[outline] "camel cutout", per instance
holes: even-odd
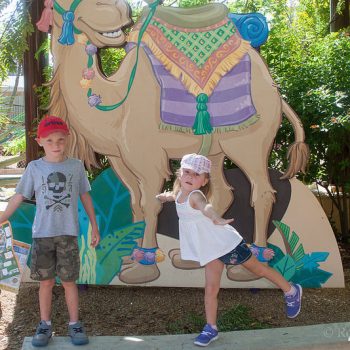
[[[292,178],[297,172],[305,170],[308,157],[308,148],[304,141],[304,131],[298,116],[281,97],[264,61],[257,51],[236,32],[234,38],[242,47],[241,58],[247,60],[249,67],[249,98],[255,110],[255,121],[223,131],[209,125],[211,129],[197,132],[188,128],[177,127],[161,128],[162,89],[153,67],[147,45],[138,43],[138,38],[131,32],[130,37],[134,36],[134,42],[116,73],[106,79],[98,66],[97,49],[104,47],[121,47],[126,43],[127,37],[123,30],[132,23],[129,5],[123,0],[101,3],[88,0],[59,0],[54,2],[51,50],[54,63],[54,76],[50,83],[51,89],[50,113],[64,118],[69,125],[71,132],[69,154],[85,161],[86,166],[97,166],[95,152],[106,155],[112,168],[130,193],[134,222],[144,221],[146,225],[140,249],[152,249],[158,246],[156,235],[157,218],[162,206],[154,196],[162,191],[164,183],[171,175],[169,159],[179,159],[186,153],[205,153],[212,162],[213,204],[222,215],[233,201],[233,194],[223,175],[223,161],[226,156],[239,167],[247,177],[251,185],[251,205],[254,209],[254,243],[261,246],[267,246],[267,227],[275,197],[275,191],[270,182],[267,166],[269,155],[284,113],[294,129],[295,139],[289,150],[289,166],[284,175],[284,179]],[[187,32],[203,32],[205,27],[217,30],[216,24],[228,18],[228,10],[224,4],[213,4],[192,9],[181,9],[167,8],[153,3],[151,9],[146,8],[140,20],[144,22],[152,14],[151,20],[158,19],[164,27],[167,22],[171,26],[177,25],[179,17],[184,26],[188,22]],[[159,269],[156,264],[148,265],[127,261],[118,278],[125,283],[140,283],[153,281],[159,277]],[[207,101],[197,102],[197,107],[203,108],[205,119],[198,121],[203,124],[211,122],[206,109],[210,105],[212,94],[195,90],[206,95]],[[235,64],[229,67],[223,67],[217,83],[228,77],[240,63],[237,55]],[[142,30],[142,23],[135,23],[135,27],[139,34]],[[120,103],[117,108],[106,108]],[[193,93],[186,92],[195,99]]]

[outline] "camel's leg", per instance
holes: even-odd
[[[233,194],[231,186],[227,182],[224,176],[223,171],[223,163],[225,155],[223,152],[218,154],[207,157],[212,161],[211,174],[211,179],[212,195],[211,202],[216,211],[221,215],[222,215],[226,212],[233,201]]]
[[[270,147],[268,147],[258,140],[254,140],[254,147],[252,143],[248,144],[252,150],[253,146],[254,148],[249,156],[243,152],[231,151],[231,147],[227,141],[222,143],[222,146],[228,157],[244,172],[251,184],[251,194],[250,203],[254,210],[255,217],[254,220],[254,244],[261,246],[266,246],[267,238],[267,230],[272,209],[273,204],[275,201],[275,191],[271,185],[268,172],[267,159],[270,149]],[[246,140],[241,139],[241,149],[244,150]],[[252,141],[250,138],[248,141]]]
[[[267,230],[272,209],[273,204],[275,200],[274,190],[270,182],[267,165],[267,154],[269,154],[270,147],[263,144],[257,143],[258,139],[252,140],[250,137],[244,140],[241,140],[240,149],[243,152],[232,152],[231,150],[238,150],[229,142],[223,142],[222,146],[227,155],[247,176],[251,184],[251,198],[250,203],[254,210],[254,243],[260,246],[266,246],[267,242]],[[229,266],[227,269],[227,275],[229,279],[237,281],[250,281],[260,278],[250,273],[243,266]],[[243,150],[248,149],[248,145],[250,150],[257,152],[254,154],[247,154]],[[244,145],[245,141],[250,144]],[[248,142],[253,140],[254,144]]]
[[[133,215],[133,221],[135,222],[145,220],[141,208],[141,194],[137,180],[136,176],[131,172],[120,157],[108,157],[109,163],[119,179],[122,181],[129,191],[131,199],[131,204]]]
[[[121,180],[128,190],[130,194],[131,200],[131,204],[133,216],[133,222],[143,221],[144,219],[140,204],[141,202],[141,195],[139,187],[136,176],[131,172],[120,157],[108,157],[109,163],[119,179]],[[123,257],[123,265],[130,264],[134,262],[128,255],[127,257]],[[141,244],[141,240],[136,240],[139,246]]]
[[[174,267],[185,270],[197,269],[201,268],[199,262],[187,260],[182,260],[181,258],[180,249],[176,248],[177,249],[171,249],[168,254]]]
[[[161,209],[161,203],[156,199],[156,195],[161,191],[163,184],[169,170],[165,171],[161,166],[165,164],[169,164],[166,153],[160,148],[151,152],[152,156],[146,159],[140,152],[128,156],[128,161],[132,164],[139,166],[135,171],[139,183],[141,195],[141,209],[144,215],[146,225],[144,235],[142,242],[141,249],[148,249],[157,248],[156,234],[158,214]],[[156,263],[148,265],[140,263],[135,263],[134,265],[126,268],[119,275],[120,280],[126,283],[141,283],[153,281],[158,278],[160,273]]]

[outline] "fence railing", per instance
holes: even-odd
[[[23,174],[1,174],[1,169],[3,169],[8,166],[19,162],[25,159],[25,155],[24,154],[22,155],[16,156],[0,161],[0,187],[3,186],[13,186],[17,184],[20,179],[22,175]]]

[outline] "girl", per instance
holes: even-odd
[[[216,325],[218,301],[217,300],[222,272],[225,264],[242,265],[257,276],[266,278],[283,290],[285,296],[287,317],[294,318],[300,313],[301,305],[302,287],[297,284],[290,284],[275,270],[259,262],[253,254],[241,236],[230,224],[234,219],[225,219],[219,216],[207,201],[206,196],[210,191],[210,175],[211,161],[204,156],[195,154],[188,154],[181,159],[181,166],[172,192],[164,192],[156,197],[162,202],[175,201],[179,222],[179,234],[181,257],[184,260],[198,261],[201,266],[205,266],[205,310],[207,323],[199,336],[195,339],[194,344],[205,347],[218,338],[218,330]]]

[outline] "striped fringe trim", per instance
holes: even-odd
[[[213,133],[221,133],[233,131],[238,131],[243,130],[254,124],[258,121],[259,121],[260,117],[259,115],[255,114],[245,121],[237,125],[232,125],[216,127],[213,128]],[[193,132],[192,128],[188,127],[184,127],[161,122],[159,125],[159,129],[161,130],[178,132],[185,133],[193,134]]]
[[[196,96],[201,93],[206,93],[209,97],[220,80],[220,79],[236,65],[239,63],[242,58],[247,52],[250,47],[250,43],[242,39],[239,47],[218,64],[214,72],[212,73],[203,89],[183,70],[172,62],[161,50],[146,31],[141,39],[150,49],[155,56],[174,77],[182,81],[182,82],[189,92]],[[132,42],[137,41],[138,31],[130,32],[128,40]]]

